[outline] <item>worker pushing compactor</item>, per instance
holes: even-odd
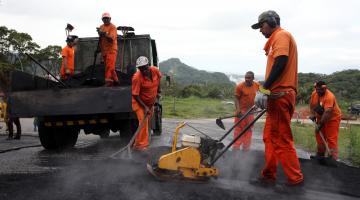
[[[265,165],[259,178],[251,182],[255,184],[266,185],[275,184],[278,164],[280,162],[287,178],[287,186],[293,186],[300,185],[303,181],[303,175],[301,171],[299,162],[294,145],[293,138],[290,125],[292,116],[295,108],[295,99],[297,91],[297,63],[298,63],[296,42],[291,34],[280,27],[280,16],[274,11],[270,10],[262,13],[258,18],[258,22],[252,25],[252,29],[260,29],[260,31],[268,40],[265,45],[264,48],[267,59],[265,82],[260,89],[261,93],[258,93],[255,102],[267,108],[267,113],[263,136],[263,140],[265,144]]]

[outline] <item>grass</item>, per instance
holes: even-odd
[[[230,115],[234,113],[234,105],[226,102],[232,102],[232,100],[227,101],[215,99],[194,97],[182,98],[175,98],[168,96],[163,98],[162,102],[163,104],[164,118],[182,118],[186,119],[203,118],[215,118],[226,115]]]
[[[345,125],[343,123],[339,131],[338,143],[339,151],[339,158],[343,160],[348,160],[356,165],[360,165],[360,125],[349,125],[351,124]],[[299,145],[306,150],[312,152],[316,152],[316,143],[314,129],[314,125],[307,124],[293,123],[292,126],[293,133],[295,144]]]

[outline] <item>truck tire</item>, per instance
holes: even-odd
[[[136,119],[128,119],[126,120],[122,120],[121,122],[120,133],[120,137],[123,138],[131,138],[136,131],[138,127],[138,120]]]
[[[60,133],[61,134],[65,134],[65,140],[63,144],[63,147],[67,148],[71,148],[74,147],[77,141],[79,133],[79,129],[71,128],[65,128],[64,132]]]
[[[101,130],[99,133],[99,135],[101,139],[108,138],[110,135],[110,129],[103,129],[105,130]]]
[[[40,124],[38,128],[38,131],[41,144],[45,149],[49,150],[53,150],[57,148],[56,142],[53,134],[50,128],[46,128],[44,125]]]
[[[154,121],[154,126],[152,130],[154,135],[159,136],[161,135],[162,131],[162,106],[160,105],[155,105],[154,113],[152,121],[153,119]]]
[[[40,141],[42,145],[45,149],[52,150],[57,150],[62,149],[69,148],[73,147],[76,143],[78,138],[79,130],[74,128],[62,128],[64,127],[58,128],[49,128],[45,127],[41,124],[39,127],[39,135]]]

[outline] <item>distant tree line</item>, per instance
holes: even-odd
[[[299,73],[299,83],[297,99],[298,103],[306,103],[309,101],[311,94],[314,89],[314,83],[319,80],[322,80],[326,82],[327,86],[335,95],[338,100],[350,103],[360,101],[360,70],[354,69],[348,69],[350,70],[345,70],[333,73],[329,75],[322,74],[308,73]]]
[[[58,74],[60,64],[61,60],[61,53],[62,47],[54,45],[50,45],[45,48],[41,49],[39,45],[34,41],[30,35],[26,33],[18,32],[13,29],[9,29],[4,26],[0,26],[0,67],[11,66],[16,69],[28,72],[28,73],[40,75],[45,73],[35,64],[30,61],[25,54],[26,53],[30,54],[43,64],[48,67],[48,70],[55,74]]]

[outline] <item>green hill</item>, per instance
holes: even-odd
[[[354,69],[348,69],[350,70],[345,70],[333,73],[329,75],[322,74],[308,73],[299,73],[299,83],[298,96],[298,100],[305,102],[307,103],[314,88],[314,82],[318,80],[323,80],[326,82],[327,86],[335,95],[338,100],[351,103],[351,102],[360,101],[360,70]]]
[[[174,80],[176,84],[185,86],[186,85],[201,85],[216,84],[223,85],[228,84],[235,85],[230,80],[224,73],[218,72],[208,72],[204,70],[199,70],[189,66],[183,63],[177,58],[171,58],[159,63],[161,73],[170,75]]]

